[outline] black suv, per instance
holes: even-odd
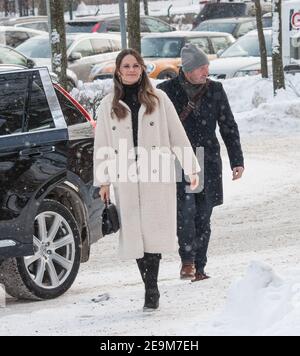
[[[101,214],[104,207],[99,198],[98,190],[92,186],[93,176],[93,165],[94,123],[85,110],[60,87],[52,84],[47,68],[0,72],[0,259],[0,282],[5,286],[7,293],[14,297],[25,299],[51,299],[59,296],[70,288],[76,277],[80,263],[88,261],[91,244],[101,238]]]
[[[121,33],[120,22],[120,16],[96,16],[94,17],[86,17],[78,18],[74,20],[66,22],[66,33],[87,33],[96,32],[101,33],[110,32],[114,32]],[[165,32],[169,32],[177,30],[165,22],[159,19],[148,16],[143,16],[142,14],[140,24],[141,33],[158,32],[156,33]]]

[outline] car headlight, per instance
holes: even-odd
[[[242,71],[237,71],[234,76],[235,77],[239,77],[252,76],[261,74],[261,70],[240,70]]]
[[[148,63],[150,64],[147,64],[146,70],[147,74],[153,73],[152,72],[155,70],[156,66],[152,63]]]
[[[90,74],[91,74],[92,78],[93,77],[97,74],[99,73],[105,68],[106,64],[105,63],[103,64],[98,64],[93,67]]]

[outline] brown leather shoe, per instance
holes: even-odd
[[[197,272],[196,271],[194,279],[192,279],[192,282],[202,281],[205,280],[210,279],[210,276],[206,275],[205,273]]]
[[[191,280],[195,278],[196,268],[194,263],[183,263],[181,269],[180,274],[180,278],[183,280]]]

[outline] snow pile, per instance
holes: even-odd
[[[113,82],[110,78],[105,80],[98,80],[91,83],[84,83],[81,81],[79,81],[78,88],[74,88],[71,93],[71,94],[80,104],[84,106],[86,110],[90,113],[93,118],[96,119],[96,113],[102,99],[113,90]]]
[[[253,76],[241,78],[236,78],[222,81],[230,102],[233,111],[237,120],[242,133],[261,133],[282,134],[295,131],[300,132],[300,74],[294,75],[286,75],[286,90],[280,90],[275,98],[273,95],[273,86],[272,79],[262,79],[261,76]]]
[[[230,290],[226,306],[224,311],[216,320],[213,324],[209,334],[216,335],[249,335],[253,336],[258,335],[262,336],[267,335],[295,336],[300,334],[300,270],[290,272],[288,278],[283,279],[276,275],[272,268],[265,264],[258,262],[252,262],[247,271],[245,277],[233,284]]]
[[[239,126],[242,135],[255,133],[256,134],[275,134],[300,133],[300,74],[295,75],[286,75],[286,90],[280,90],[275,98],[273,94],[273,86],[272,79],[262,79],[261,76],[253,76],[241,78],[236,78],[222,81],[234,114]],[[78,88],[75,88],[72,92],[73,97],[86,107],[86,109],[94,115],[97,109],[95,106],[99,105],[102,98],[113,90],[113,84],[111,79],[99,80],[92,83],[80,83]],[[157,85],[162,81],[152,80],[153,85]]]

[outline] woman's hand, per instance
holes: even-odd
[[[191,182],[190,184],[190,188],[192,191],[196,190],[200,183],[200,179],[198,174],[194,174],[189,176]]]
[[[242,178],[244,171],[244,167],[238,166],[240,167],[235,167],[233,170],[233,181],[235,181]]]
[[[110,200],[110,187],[109,185],[107,186],[103,186],[100,188],[100,192],[99,192],[101,199],[104,203],[108,203]]]

